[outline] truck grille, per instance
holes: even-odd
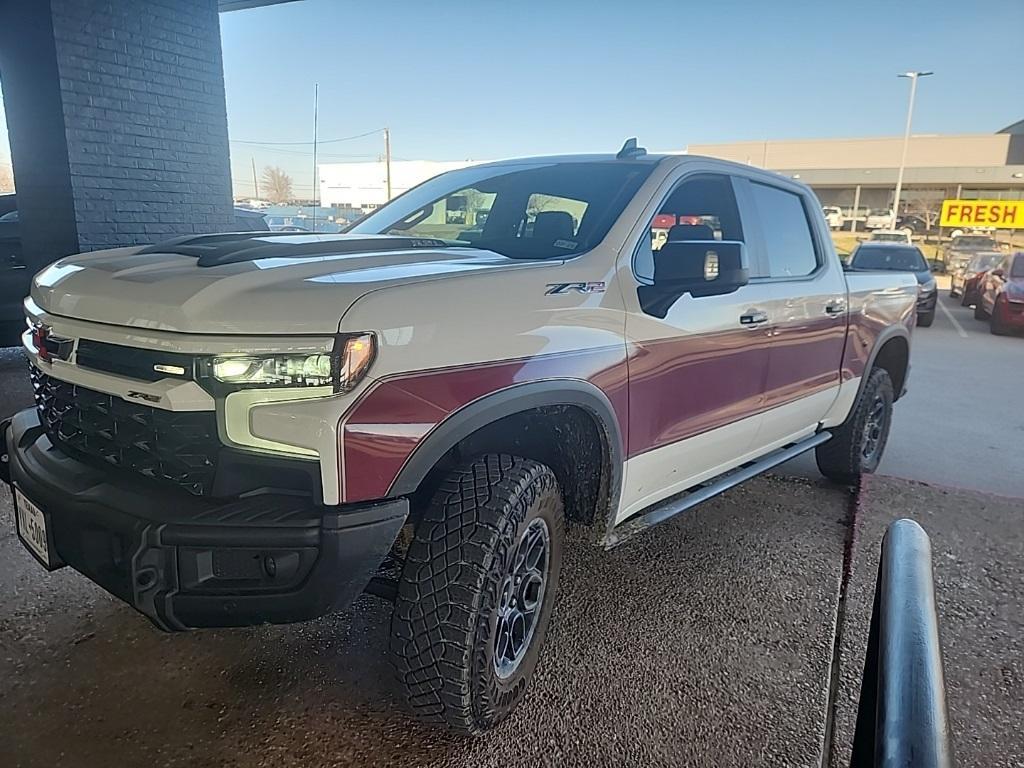
[[[214,412],[169,412],[134,403],[52,378],[34,366],[30,367],[35,400],[40,419],[51,441],[83,457],[135,472],[147,477],[171,482],[196,495],[210,495],[212,488],[220,446]]]

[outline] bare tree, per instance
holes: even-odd
[[[0,193],[14,192],[14,183],[12,167],[4,162],[0,160]]]
[[[943,195],[941,191],[931,190],[911,190],[904,202],[904,213],[917,216],[926,222],[930,229],[938,221],[941,211]]]
[[[915,216],[925,223],[925,241],[940,219],[943,195],[942,190],[911,190],[904,201],[903,206],[903,214]]]
[[[533,194],[528,201],[527,215],[535,217],[538,213],[553,209],[558,209],[560,200],[561,199],[542,194]]]
[[[292,197],[292,179],[283,169],[276,167],[265,167],[263,171],[260,185],[264,197],[273,203],[283,203],[289,201]]]

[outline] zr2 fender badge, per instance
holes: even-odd
[[[162,400],[161,396],[137,391],[128,391],[126,394],[127,397],[143,400],[152,403],[157,403]]]
[[[550,295],[565,294],[570,292],[574,292],[582,294],[604,293],[606,289],[606,284],[602,281],[596,282],[582,282],[547,284],[546,288],[545,295]]]

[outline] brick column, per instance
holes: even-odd
[[[25,256],[36,267],[70,252],[154,242],[176,235],[231,229],[232,211],[227,126],[217,0],[8,0],[0,30],[0,61]]]

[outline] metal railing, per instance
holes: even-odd
[[[883,539],[851,761],[851,768],[950,768],[953,762],[932,570],[930,541],[924,530],[914,520],[900,519],[890,525]]]

